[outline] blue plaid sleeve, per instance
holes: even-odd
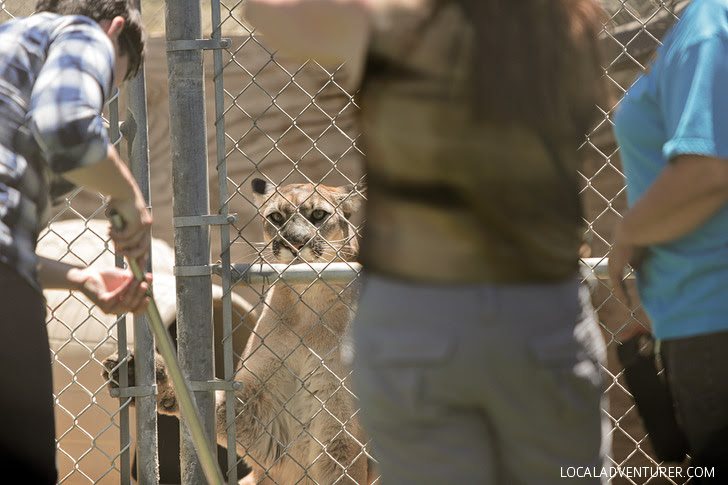
[[[94,164],[105,158],[109,141],[101,116],[102,109],[112,90],[114,71],[114,48],[110,40],[95,22],[83,17],[68,17],[66,22],[54,31],[46,60],[33,87],[26,122],[44,153],[47,162],[53,172],[60,173]]]

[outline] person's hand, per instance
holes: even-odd
[[[111,199],[106,214],[117,213],[123,221],[123,229],[115,228],[113,223],[109,234],[118,252],[130,260],[139,261],[142,269],[145,265],[146,257],[149,251],[151,243],[151,232],[152,216],[141,197],[136,197],[135,199],[125,200]]]
[[[623,277],[623,272],[628,265],[637,271],[646,253],[646,248],[638,246],[625,242],[618,224],[615,234],[615,238],[610,250],[608,265],[608,274],[615,295],[631,309],[633,303],[626,288],[626,278]]]
[[[78,289],[105,313],[110,314],[121,314],[130,312],[139,315],[144,313],[151,299],[146,294],[152,278],[151,273],[146,274],[146,282],[137,282],[130,271],[114,267],[99,269],[89,267],[80,269],[82,283]]]

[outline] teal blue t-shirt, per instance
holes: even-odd
[[[694,0],[665,38],[650,71],[638,79],[622,100],[614,121],[614,129],[627,181],[628,204],[633,205],[675,156],[689,154],[712,156],[728,159],[728,0]],[[642,302],[650,318],[655,336],[661,339],[671,339],[728,330],[728,205],[695,231],[677,240],[649,247],[647,258],[636,278]]]

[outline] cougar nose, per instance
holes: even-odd
[[[286,240],[284,244],[286,246],[295,254],[301,251],[304,247],[308,241],[308,240],[301,241],[300,239],[295,239],[297,240]]]

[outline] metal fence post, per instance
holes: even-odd
[[[127,112],[123,130],[128,143],[130,168],[140,188],[148,206],[150,205],[150,175],[146,96],[146,79],[143,65],[138,75],[127,83]],[[154,395],[136,397],[136,430],[137,480],[140,485],[157,485],[159,481],[159,470],[156,399]],[[143,316],[134,316],[134,345],[136,386],[155,386],[155,342],[147,317]],[[153,256],[150,249],[146,270],[151,272]],[[141,10],[141,0],[136,0],[137,7]]]
[[[130,454],[131,446],[129,405],[130,399],[123,403],[120,399],[119,420],[120,433],[119,437],[120,443],[119,465],[120,473],[120,485],[131,485],[131,463]],[[118,150],[121,139],[119,128],[118,98],[119,92],[117,88],[113,98],[109,103],[109,134]],[[117,320],[116,324],[118,343],[118,352],[120,356],[125,355],[127,351],[127,318],[125,314]],[[122,389],[128,387],[128,365],[126,360],[120,365],[119,384]],[[115,258],[116,267],[124,267],[124,258],[118,253]]]
[[[213,52],[214,74],[215,118],[217,156],[217,168],[220,208],[220,214],[225,215],[229,214],[227,180],[224,104],[223,62],[221,50],[216,48]],[[234,381],[235,373],[233,357],[233,345],[232,302],[231,297],[232,287],[230,241],[230,225],[221,225],[220,230],[223,298],[222,303],[223,321],[224,379],[229,382]],[[226,393],[227,460],[228,468],[225,472],[227,476],[228,484],[233,485],[237,484],[237,451],[235,419],[236,415],[235,406],[236,398],[234,392],[230,391]],[[212,39],[222,39],[221,26],[220,0],[211,0],[211,16],[213,31],[211,35]]]
[[[209,200],[204,82],[203,53],[195,41],[201,38],[201,6],[199,0],[166,0],[166,23],[171,143],[173,174],[173,213],[175,218],[207,215],[209,211]],[[181,368],[190,381],[208,381],[214,377],[211,274],[210,269],[210,233],[208,225],[176,227],[174,232],[177,285],[177,325],[178,351]],[[182,483],[192,485],[206,483],[203,471],[196,457],[194,445],[186,431],[182,431],[181,455]],[[213,393],[196,392],[195,396],[204,428],[210,438],[211,446],[215,449],[215,422]]]

